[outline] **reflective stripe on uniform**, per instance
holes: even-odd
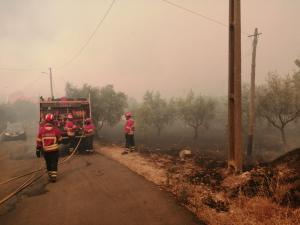
[[[44,151],[47,151],[45,152],[50,151],[58,151],[58,144],[52,144],[54,145],[46,146],[43,147]]]
[[[57,171],[51,171],[51,176],[53,177],[57,177]]]
[[[56,151],[58,150],[57,137],[43,137],[42,140],[43,147],[44,151]],[[46,145],[46,141],[48,140],[52,140],[54,144],[50,145]]]
[[[48,140],[53,140],[53,143],[57,143],[57,137],[44,137],[42,138],[43,146],[46,147],[45,145],[45,141]]]

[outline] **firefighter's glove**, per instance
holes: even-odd
[[[39,158],[40,158],[41,154],[41,150],[40,149],[36,149],[36,157]]]

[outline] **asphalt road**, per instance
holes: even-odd
[[[3,225],[186,225],[205,224],[194,218],[196,217],[183,207],[179,205],[172,196],[133,172],[118,163],[96,153],[91,155],[77,155],[69,162],[59,168],[59,174],[57,183],[49,183],[46,176],[45,176],[28,189],[23,191],[18,197],[12,200],[5,205],[0,207],[0,224]],[[2,153],[1,161],[5,160],[7,167],[9,163],[16,165],[20,160],[5,158]],[[31,154],[32,158],[28,157],[24,160],[31,164],[38,165]]]

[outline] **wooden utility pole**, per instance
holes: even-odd
[[[54,99],[53,88],[52,72],[51,66],[49,69],[50,82],[51,94],[51,99],[53,100]]]
[[[255,123],[255,80],[256,60],[256,52],[258,41],[258,36],[262,33],[258,33],[258,29],[256,27],[255,30],[254,34],[249,36],[250,37],[254,37],[253,40],[252,62],[251,67],[251,83],[250,90],[249,109],[249,116],[248,127],[248,136],[247,153],[247,157],[251,158],[253,146],[254,129]]]
[[[229,137],[229,154],[228,167],[235,170],[236,173],[242,171],[243,162],[242,139],[241,111],[241,27],[240,0],[229,0],[229,75],[228,98],[228,115]]]

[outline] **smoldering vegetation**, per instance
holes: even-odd
[[[265,83],[256,88],[256,120],[252,164],[248,164],[245,168],[245,172],[239,175],[232,175],[226,170],[227,146],[227,97],[216,98],[192,91],[184,97],[165,98],[158,92],[147,91],[141,102],[129,97],[122,108],[118,102],[124,103],[124,95],[114,91],[112,86],[95,89],[94,99],[98,98],[99,106],[94,106],[94,114],[98,109],[100,117],[93,117],[94,121],[98,126],[98,136],[101,144],[116,144],[120,146],[124,146],[123,128],[124,120],[121,112],[132,111],[136,122],[136,131],[135,135],[139,153],[146,161],[147,167],[145,174],[153,172],[150,179],[161,181],[158,184],[175,195],[179,202],[184,205],[209,224],[295,224],[299,223],[300,188],[299,183],[299,149],[286,153],[300,145],[298,137],[299,130],[300,102],[299,82],[300,72],[296,72],[291,75],[281,75],[271,72]],[[244,84],[242,101],[243,107],[243,125],[242,129],[244,148],[246,150],[248,130],[249,85]],[[115,158],[139,173],[140,168],[132,167],[134,156],[127,160],[116,153]],[[183,150],[191,150],[192,156],[187,159],[182,159],[180,155]],[[72,87],[78,94],[85,89],[93,89],[88,84],[81,87]],[[157,177],[157,168],[164,175]],[[102,109],[100,105],[105,105],[110,108]],[[148,171],[149,163],[153,168]],[[270,218],[266,220],[266,213]]]
[[[299,121],[300,113],[300,70],[293,74],[283,75],[270,73],[266,82],[256,88],[256,120],[254,136],[254,145],[251,164],[246,165],[242,174],[238,175],[231,174],[226,170],[228,126],[227,121],[227,98],[208,96],[191,91],[185,96],[181,97],[166,98],[158,92],[146,91],[142,100],[138,101],[117,90],[111,85],[100,87],[84,84],[78,87],[70,83],[66,84],[66,97],[73,98],[86,98],[91,97],[92,119],[97,128],[98,143],[102,145],[113,145],[124,146],[124,112],[132,111],[136,129],[135,136],[140,157],[144,158],[147,163],[153,164],[154,175],[157,168],[161,169],[165,175],[157,180],[164,180],[162,186],[175,195],[179,202],[184,205],[209,224],[238,224],[295,224],[299,223],[300,188],[299,184],[300,142],[298,135],[300,131]],[[0,116],[1,131],[3,131],[7,122],[22,122],[31,135],[27,142],[16,142],[20,147],[10,152],[10,158],[15,160],[33,157],[34,139],[39,117],[37,104],[21,100],[0,105]],[[248,123],[249,85],[244,83],[242,97],[243,110],[242,115],[243,125],[242,129],[244,150],[247,144]],[[182,158],[180,154],[183,150],[191,151],[191,156],[187,159]],[[1,144],[1,151],[6,145],[9,149],[10,143]],[[127,159],[117,154],[121,162]],[[271,220],[265,221],[265,214],[269,215]],[[130,166],[130,161],[125,163]]]
[[[123,132],[124,112],[132,111],[136,126],[135,138],[139,150],[145,152],[159,151],[174,154],[183,149],[190,149],[195,152],[206,153],[226,160],[228,131],[227,120],[227,97],[220,97],[206,96],[201,93],[191,91],[185,96],[175,96],[171,98],[165,98],[158,92],[146,91],[142,100],[138,101],[122,92],[115,90],[112,84],[102,87],[85,84],[79,87],[67,82],[65,89],[65,97],[78,98],[91,98],[92,119],[97,127],[97,136],[102,143],[111,143],[123,145],[124,139]],[[267,80],[256,88],[256,120],[254,134],[253,158],[259,161],[271,160],[287,151],[298,147],[300,143],[298,136],[300,129],[298,120],[300,116],[300,71],[296,71],[292,74],[282,75],[275,73],[270,73]],[[17,102],[0,104],[0,130],[4,130],[7,122],[21,121],[34,135],[37,126],[39,109],[38,104],[25,100],[17,100]],[[242,113],[243,125],[242,129],[244,150],[247,144],[248,124],[249,85],[244,83],[242,93]]]
[[[175,154],[179,151],[187,148],[200,153],[208,152],[212,155],[220,157],[224,159],[227,157],[227,140],[228,136],[227,117],[227,97],[221,97],[218,98],[207,96],[191,91],[184,97],[175,97],[168,99],[161,96],[159,92],[146,91],[142,101],[139,102],[132,98],[128,98],[126,110],[132,111],[136,122],[136,138],[140,151],[163,151],[171,154]],[[259,162],[269,161],[288,151],[299,147],[300,143],[298,136],[300,129],[298,120],[300,115],[300,89],[299,82],[300,72],[296,71],[294,74],[280,75],[276,73],[270,73],[264,84],[260,85],[256,88],[256,99],[255,106],[256,122],[254,128],[254,142],[252,158]],[[98,133],[100,138],[104,141],[120,144],[123,142],[122,126],[124,121],[113,126],[104,126]],[[248,125],[249,85],[244,83],[242,91],[242,119],[243,125],[242,129],[243,137],[244,149],[247,148]]]

